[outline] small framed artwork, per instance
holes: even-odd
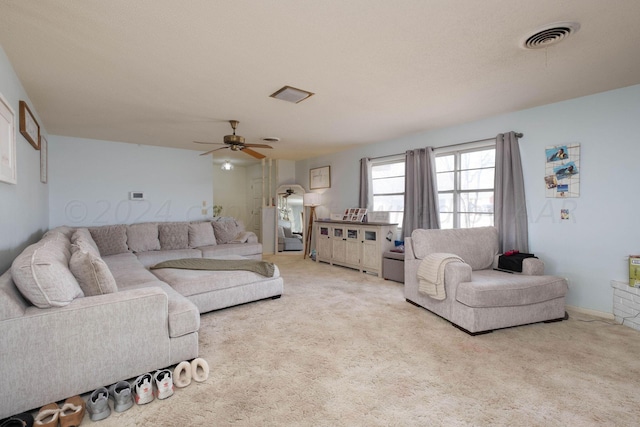
[[[363,208],[350,208],[345,210],[342,221],[357,222],[363,222],[364,218],[367,213],[367,209]]]
[[[43,183],[47,183],[48,175],[48,143],[44,135],[40,135],[40,181]]]
[[[20,132],[35,149],[38,150],[40,149],[39,143],[40,141],[40,127],[25,101],[19,100],[20,118]]]
[[[545,173],[544,177],[546,197],[555,198],[576,198],[580,196],[580,178],[581,174],[580,161],[580,143],[572,143],[570,144],[547,146],[545,149]]]
[[[310,190],[327,188],[331,188],[330,171],[330,166],[325,166],[317,168],[310,169],[310,182],[309,186]]]
[[[16,155],[15,115],[13,110],[8,102],[0,94],[0,181],[15,185],[17,182]]]

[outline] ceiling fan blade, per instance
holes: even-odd
[[[245,147],[263,148],[266,148],[270,149],[274,148],[270,146],[265,144],[254,144],[248,143],[250,144],[244,144]]]
[[[194,143],[203,144],[216,144],[221,145],[224,143],[212,142],[207,142],[197,141],[193,141]]]
[[[207,155],[219,150],[226,149],[230,148],[227,146],[228,147],[223,147],[214,149],[201,154],[199,155],[202,156]]]
[[[255,158],[260,159],[262,159],[266,157],[266,156],[262,154],[252,150],[250,148],[246,148],[246,145],[245,148],[242,149],[242,151],[250,155]]]

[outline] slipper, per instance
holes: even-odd
[[[56,403],[50,403],[50,404],[43,406],[39,411],[37,415],[34,420],[34,426],[53,427],[57,427],[59,414],[60,411]]]
[[[84,417],[86,407],[86,403],[80,396],[76,395],[65,400],[63,405],[60,410],[59,417],[61,427],[78,427],[81,423]]]
[[[178,364],[175,369],[173,375],[173,382],[175,386],[179,388],[183,388],[187,386],[191,383],[192,375],[192,369],[191,364],[187,361],[183,361]]]
[[[200,358],[195,358],[191,363],[191,374],[193,379],[197,382],[203,382],[208,379],[209,371],[209,365],[204,359]]]
[[[20,414],[14,415],[2,421],[0,425],[2,427],[33,427],[34,417],[29,412],[25,412]]]

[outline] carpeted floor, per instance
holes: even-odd
[[[111,415],[96,426],[430,426],[484,425],[570,426],[628,426],[640,424],[640,333],[625,326],[613,325],[573,312],[569,321],[516,327],[472,338],[436,316],[404,301],[402,285],[344,268],[315,263],[296,256],[275,256],[265,258],[278,263],[286,288],[282,298],[254,303],[201,315],[200,354],[212,366],[208,381],[177,389],[173,397]],[[83,425],[94,425],[86,415]]]

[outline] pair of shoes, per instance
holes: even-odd
[[[73,396],[73,397],[66,399],[61,408],[60,408],[54,403],[43,406],[35,417],[33,425],[41,427],[57,427],[59,422],[61,427],[76,427],[80,425],[85,413],[86,405],[83,399],[79,396]]]
[[[126,381],[119,381],[108,388],[100,387],[94,391],[87,402],[87,407],[92,421],[98,421],[107,418],[111,413],[111,409],[109,405],[109,397],[114,398],[114,410],[117,412],[122,412],[134,406],[131,391],[131,385]]]
[[[207,362],[201,358],[196,358],[191,363],[184,361],[177,365],[174,371],[174,381],[176,386],[180,388],[188,386],[191,382],[192,377],[196,382],[203,382],[208,378],[209,372],[209,367]]]
[[[33,427],[34,420],[33,416],[29,413],[25,412],[20,414],[14,415],[4,420],[0,421],[0,427]]]
[[[173,381],[171,371],[165,369],[156,371],[153,375],[151,373],[147,373],[140,376],[134,381],[133,390],[136,403],[140,405],[146,404],[150,402],[154,399],[153,383],[155,382],[156,390],[155,396],[160,400],[165,399],[173,395],[174,391]]]
[[[109,391],[105,387],[101,387],[92,392],[87,402],[87,409],[89,413],[91,421],[97,421],[102,420],[108,417],[111,413],[111,409],[109,405]]]

